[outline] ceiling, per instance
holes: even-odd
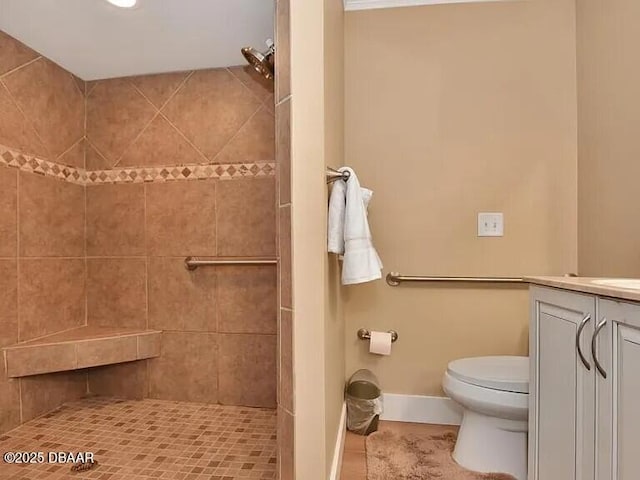
[[[264,50],[265,40],[273,37],[274,21],[274,0],[138,0],[138,6],[132,9],[123,9],[112,6],[105,0],[0,0],[0,29],[21,41],[85,80],[236,65],[244,63],[239,48],[249,45]]]

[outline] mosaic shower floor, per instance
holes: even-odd
[[[154,400],[134,401],[95,397],[67,404],[55,411],[31,421],[0,436],[0,453],[24,451],[44,453],[45,461],[49,458],[49,452],[92,452],[99,465],[90,471],[74,473],[70,471],[72,464],[51,463],[10,465],[0,460],[0,480],[51,480],[66,479],[89,480],[197,479],[201,480],[276,479],[276,414],[274,410]]]

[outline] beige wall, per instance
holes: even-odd
[[[308,480],[327,479],[330,470],[342,403],[342,388],[344,377],[344,341],[340,294],[336,282],[338,273],[334,259],[329,259],[326,249],[327,186],[325,182],[325,164],[340,165],[343,157],[342,72],[342,6],[340,0],[316,0],[291,3],[292,183],[293,304],[295,313],[294,338],[295,406],[295,478]]]
[[[370,216],[375,243],[384,262],[385,270],[413,274],[454,275],[498,275],[563,274],[577,269],[577,190],[575,9],[573,0],[541,0],[533,2],[507,2],[392,9],[349,13],[346,19],[346,161],[357,169],[362,184],[375,190]],[[347,376],[360,367],[370,367],[380,376],[384,390],[395,393],[439,395],[441,377],[449,361],[466,356],[493,354],[527,354],[527,293],[525,289],[450,285],[420,285],[392,288],[381,282],[346,288],[346,328]],[[355,339],[359,327],[398,330],[400,337],[390,358],[377,358],[366,353],[366,344]],[[500,211],[505,213],[505,237],[497,239],[476,238],[477,212]]]
[[[327,469],[331,467],[344,398],[344,381],[345,361],[343,293],[340,282],[340,273],[337,257],[325,254],[326,265],[325,358],[326,437]],[[335,167],[344,164],[344,13],[342,0],[325,0],[325,20],[324,24],[325,36],[325,165]],[[327,205],[326,198],[323,207]]]
[[[581,275],[640,277],[640,224],[637,213],[640,202],[640,190],[637,182],[640,177],[640,137],[636,128],[640,121],[640,66],[637,61],[640,32],[637,23],[640,18],[640,3],[633,0],[611,0],[604,2],[593,0],[577,0],[578,24],[579,146],[580,167],[579,172],[579,258]]]

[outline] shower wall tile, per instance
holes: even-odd
[[[72,77],[75,82],[77,86],[77,87],[83,96],[86,96],[87,88],[87,82],[76,76],[76,75],[72,74]],[[83,133],[84,135],[84,130]]]
[[[276,110],[276,132],[277,150],[276,160],[279,171],[278,179],[279,195],[279,205],[285,205],[291,203],[291,127],[290,123],[291,111],[291,100],[289,99],[277,105]]]
[[[216,159],[218,163],[230,163],[238,161],[245,162],[257,162],[272,161],[275,157],[275,134],[274,115],[263,106],[237,133],[222,150]]]
[[[278,53],[278,63],[276,71],[276,161],[278,170],[277,211],[278,257],[278,300],[279,310],[278,333],[279,340],[278,351],[278,464],[278,480],[291,480],[295,477],[294,448],[294,438],[295,422],[293,337],[295,312],[290,310],[293,306],[292,285],[292,258],[291,225],[292,197],[291,186],[291,89],[290,0],[276,0],[276,49]]]
[[[19,207],[20,255],[27,257],[45,257],[49,256],[72,257],[80,257],[84,255],[85,193],[84,187],[25,172],[19,172]]]
[[[158,399],[177,400],[207,403],[218,403],[218,368],[216,360],[217,348],[217,334],[182,332],[169,332],[165,331],[162,340],[161,356],[148,361],[149,371],[149,397]]]
[[[91,170],[104,170],[117,166],[169,166],[173,165],[252,162],[256,159],[274,161],[273,115],[274,111],[273,82],[263,78],[247,66],[133,77],[93,82],[87,100],[87,137],[92,147],[87,149],[87,168]]]
[[[145,208],[144,185],[101,185],[87,189],[87,239],[87,256],[141,256],[145,254]]]
[[[189,272],[184,265],[184,258],[166,258],[150,257],[148,270],[149,280],[149,324],[150,328],[161,330],[204,332],[216,332],[216,305],[217,291],[216,268],[201,268]]]
[[[294,435],[295,433],[294,416],[282,408],[278,408],[278,413],[277,418],[278,426],[277,430],[278,450],[279,480],[294,480]]]
[[[83,82],[5,33],[0,32],[0,142],[4,166],[0,167],[0,309],[0,347],[82,325],[86,323],[85,250],[84,243],[85,207],[85,188],[59,180],[74,175],[75,169],[65,169],[64,165],[79,168],[85,167],[84,130],[85,107]],[[64,401],[77,399],[86,393],[86,372],[10,380],[6,378],[4,362],[0,362],[0,432],[4,432],[27,420],[57,407]],[[55,361],[55,356],[46,356],[41,362]]]
[[[15,379],[8,379],[6,375],[4,362],[0,362],[0,435],[20,425],[20,399],[19,380]]]
[[[20,111],[4,86],[0,83],[0,144],[13,148],[24,153],[36,155],[44,158],[48,158],[48,152],[34,130],[29,122]]]
[[[56,159],[84,137],[85,105],[84,98],[71,74],[48,59],[41,58],[18,70],[3,77],[3,82],[22,111],[30,121],[49,153],[51,159]]]
[[[206,155],[207,159],[213,161],[223,148],[236,134],[240,128],[259,110],[261,103],[253,96],[248,94],[247,89],[226,69],[201,70],[192,74],[184,85],[162,110],[163,114],[201,151]]]
[[[279,352],[278,356],[279,360],[279,404],[284,408],[290,412],[294,411],[293,373],[293,314],[291,311],[282,309],[280,317],[279,342]]]
[[[293,308],[292,281],[292,259],[291,236],[291,205],[279,208],[279,229],[280,251],[280,260],[279,264],[280,274],[280,303],[282,307],[289,308]]]
[[[275,266],[239,266],[237,267],[222,267],[218,269],[218,333],[234,333],[277,334],[277,270]]]
[[[156,108],[160,109],[177,91],[191,73],[192,72],[177,72],[155,75],[147,75],[132,77],[131,82]]]
[[[87,292],[88,324],[99,326],[113,326],[135,328],[146,328],[147,324],[146,258],[89,258],[87,262]]]
[[[222,183],[241,183],[245,182],[230,182],[200,181],[198,182],[180,182],[151,184],[146,186],[146,206],[147,249],[149,255],[158,256],[215,256],[216,246],[216,190],[221,188]]]
[[[17,260],[0,260],[0,348],[16,343],[18,339],[18,308],[17,301],[18,295],[17,264]]]
[[[143,335],[138,336],[137,353],[137,358],[143,359],[156,357],[160,354],[161,348],[161,342],[162,336],[156,333],[151,334]]]
[[[18,173],[16,170],[0,166],[0,240],[0,257],[15,257],[17,254],[17,177]]]
[[[87,171],[95,171],[106,170],[111,168],[111,162],[104,157],[89,141],[85,141],[85,163]]]
[[[75,351],[78,368],[85,368],[98,366],[107,363],[113,364],[118,362],[127,361],[135,361],[137,358],[137,338],[134,336],[128,336],[115,339],[94,340],[90,342],[84,342],[76,345]]]
[[[51,61],[43,57],[7,34],[0,32],[0,75],[2,79],[0,86],[0,144],[49,160],[64,161],[78,167],[78,157],[74,154],[62,156],[73,148],[84,136],[85,101],[81,89],[73,75]]]
[[[85,157],[86,143],[84,139],[79,141],[61,156],[57,159],[57,163],[70,166],[77,168],[85,168]]]
[[[221,182],[217,187],[218,255],[225,256],[274,256],[276,252],[275,244],[276,232],[275,224],[276,220],[275,213],[275,182],[273,178],[264,179],[248,179],[236,182]]]
[[[7,358],[7,362],[8,374],[14,377],[23,377],[28,375],[45,373],[55,371],[64,371],[76,365],[76,353],[74,344],[70,343],[59,343],[61,344],[44,345],[37,349],[22,348],[12,351],[10,358]]]
[[[278,62],[276,70],[276,105],[291,94],[290,77],[290,72],[291,68],[290,63],[291,52],[290,49],[290,0],[276,0],[276,40],[277,58]]]
[[[19,294],[20,342],[80,326],[85,324],[85,263],[83,258],[77,259],[58,259],[54,258],[34,259],[25,259],[20,259],[18,288]]]
[[[59,373],[26,377],[20,379],[22,404],[22,422],[28,421],[36,417],[44,414],[58,407],[66,402],[78,400],[86,395],[87,391],[87,372],[83,370]]]
[[[250,65],[241,65],[229,68],[229,71],[260,101],[267,109],[273,113],[274,103],[274,82],[271,80],[264,77],[260,74]]]
[[[276,374],[277,339],[276,335],[253,335],[219,334],[219,353],[218,357],[219,373],[218,383],[220,404],[235,405],[275,408],[276,404]]]
[[[39,57],[39,54],[20,42],[0,30],[0,76]]]
[[[127,399],[131,399],[140,400],[148,397],[147,360],[130,362],[111,365],[89,369],[88,374],[88,389],[90,394],[95,395],[101,395]]]
[[[183,137],[181,133],[162,116],[158,115],[127,150],[118,165],[119,167],[134,166],[154,166],[200,164],[207,163],[206,158],[202,155]]]
[[[88,140],[109,162],[111,166],[115,166],[120,158],[141,132],[156,115],[156,108],[141,95],[128,79],[111,79],[97,82],[90,91],[87,100],[86,136]]]

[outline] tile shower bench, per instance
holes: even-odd
[[[160,356],[161,331],[132,329],[112,327],[83,326],[4,348],[7,376],[13,378],[101,366],[146,359]]]

